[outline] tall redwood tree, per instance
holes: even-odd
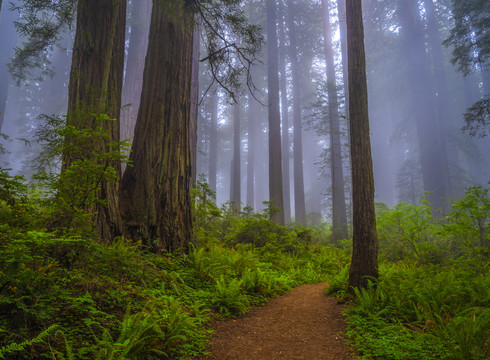
[[[280,126],[279,95],[279,88],[278,65],[276,24],[277,13],[276,0],[266,0],[267,28],[267,68],[268,90],[268,111],[269,133],[269,192],[271,205],[278,210],[271,213],[271,220],[279,224],[284,224],[283,188],[282,177],[281,133]]]
[[[77,129],[95,129],[99,127],[108,134],[108,138],[76,138],[69,136],[65,137],[65,141],[73,150],[62,154],[62,172],[67,171],[75,161],[94,156],[94,152],[103,153],[114,151],[112,144],[120,138],[119,118],[121,105],[121,94],[123,78],[126,7],[126,0],[85,0],[78,3],[76,28],[69,85],[67,124]],[[105,203],[98,202],[95,207],[91,204],[84,210],[95,214],[95,228],[100,238],[106,241],[110,241],[121,232],[121,224],[118,203],[118,182],[100,178],[96,196]],[[102,160],[100,165],[115,168],[116,181],[120,175],[120,164],[118,160]],[[106,115],[116,121],[100,121],[100,117]]]
[[[191,205],[190,196],[191,160],[189,136],[191,113],[192,50],[193,42],[193,14],[187,7],[185,1],[166,1],[154,0],[151,20],[149,41],[144,73],[140,107],[136,124],[131,156],[134,166],[127,168],[123,176],[121,200],[126,235],[135,241],[140,240],[153,251],[185,251],[191,238],[192,230]]]
[[[361,0],[346,0],[347,42],[347,48],[349,87],[350,138],[351,144],[353,207],[353,248],[352,259],[349,271],[348,291],[352,293],[354,288],[367,286],[369,277],[378,278],[378,245],[374,201],[374,181],[369,130],[368,104],[364,39],[364,32],[362,16],[362,5]]]
[[[345,199],[344,178],[343,171],[341,142],[340,131],[340,123],[339,106],[336,81],[334,57],[331,36],[331,27],[328,0],[322,0],[324,40],[324,51],[326,59],[328,104],[330,142],[332,191],[332,241],[337,242],[348,237],[347,224],[347,213]]]

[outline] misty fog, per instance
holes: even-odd
[[[342,0],[281,0],[276,2],[276,45],[267,41],[266,1],[244,0],[241,5],[250,22],[261,26],[266,40],[260,60],[251,70],[253,84],[249,86],[243,73],[241,89],[232,89],[234,98],[212,78],[210,68],[205,61],[199,62],[198,121],[195,170],[216,192],[217,204],[240,203],[242,209],[247,206],[260,213],[269,199],[269,81],[267,46],[277,55],[279,107],[281,123],[282,177],[286,221],[305,222],[299,218],[302,207],[306,210],[306,221],[311,224],[332,220],[332,199],[333,157],[339,155],[347,218],[351,201],[348,121],[346,92],[345,23]],[[468,186],[486,184],[490,179],[490,142],[487,137],[471,136],[462,130],[465,110],[490,91],[490,68],[478,67],[466,76],[451,63],[452,47],[442,45],[454,21],[449,0],[364,0],[364,17],[372,156],[374,168],[376,200],[392,208],[397,202],[417,203],[429,191],[428,199],[441,209],[447,208],[449,200],[461,197]],[[24,15],[10,9],[9,3],[3,0],[0,15],[0,131],[6,137],[0,139],[5,151],[0,155],[0,166],[30,179],[37,168],[42,147],[34,135],[43,122],[42,114],[64,116],[67,107],[73,33],[69,31],[43,54],[41,61],[20,79],[12,77],[7,69],[15,50],[26,39],[17,33],[13,23]],[[121,120],[122,138],[131,138],[138,108],[151,12],[150,0],[131,0],[128,7],[125,74]],[[205,34],[201,34],[199,59],[206,58]],[[329,50],[333,60],[333,69],[327,67]]]

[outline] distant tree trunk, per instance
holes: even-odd
[[[216,86],[211,89],[210,113],[211,113],[210,135],[209,142],[209,168],[208,179],[209,185],[211,189],[216,190],[217,166],[217,159],[218,137],[217,123],[218,107],[218,97],[217,88]]]
[[[190,191],[190,180],[191,174],[189,132],[190,128],[193,30],[193,14],[185,8],[185,1],[166,1],[164,5],[160,0],[154,0],[151,20],[149,41],[143,78],[143,88],[131,155],[134,166],[127,168],[121,183],[122,189],[121,198],[126,237],[141,242],[153,251],[187,251],[192,232],[192,225]]]
[[[8,90],[10,82],[10,76],[7,65],[14,53],[14,46],[16,45],[18,36],[14,26],[14,21],[16,21],[19,13],[8,11],[7,5],[0,13],[0,35],[2,40],[0,42],[0,131],[1,133],[5,113],[8,94]]]
[[[354,288],[366,287],[368,283],[368,277],[378,278],[378,247],[374,201],[374,182],[370,141],[366,73],[364,42],[364,33],[362,17],[362,5],[361,0],[346,0],[347,38],[347,44],[349,83],[350,136],[351,146],[353,204],[353,250],[351,263],[349,271],[348,292],[352,293]]]
[[[471,73],[463,77],[463,83],[465,99],[465,103],[466,107],[471,107],[479,98],[478,90],[478,86],[475,75],[474,73]]]
[[[192,72],[191,95],[191,112],[190,135],[191,166],[191,183],[192,187],[196,187],[197,175],[197,144],[198,114],[199,92],[199,60],[200,38],[200,33],[197,26],[196,26],[193,33],[193,45]]]
[[[77,145],[82,150],[64,153],[62,159],[62,171],[68,170],[73,161],[90,156],[94,149],[100,153],[108,152],[114,150],[111,146],[112,141],[118,141],[120,137],[119,119],[121,104],[121,94],[123,78],[126,7],[126,0],[88,0],[79,2],[77,13],[77,29],[74,42],[68,100],[67,124],[79,129],[89,128],[94,129],[99,126],[108,133],[109,139],[78,140]],[[94,209],[86,209],[95,212],[95,228],[100,238],[105,241],[111,241],[115,235],[120,234],[121,222],[119,210],[118,183],[101,179],[97,197],[105,202],[105,204],[97,204]],[[118,179],[120,176],[120,162],[115,160],[101,165],[114,167]],[[99,121],[93,114],[105,114],[117,121]],[[64,141],[69,142],[77,141],[68,137]]]
[[[324,44],[324,50],[326,59],[327,73],[328,106],[329,110],[331,163],[332,191],[332,239],[335,244],[340,240],[348,238],[347,225],[347,217],[345,199],[344,179],[343,170],[339,120],[338,99],[335,72],[335,67],[331,37],[331,30],[328,0],[322,0],[323,16]]]
[[[490,68],[485,68],[481,71],[483,86],[483,95],[486,96],[490,96]]]
[[[233,208],[235,213],[238,213],[240,209],[241,195],[241,161],[240,156],[241,144],[240,121],[240,105],[236,103],[232,105],[233,113],[233,164],[232,171],[233,179],[231,183],[232,188],[231,195],[231,200]]]
[[[59,47],[55,47],[50,57],[50,61],[55,73],[52,78],[48,78],[43,81],[42,88],[42,108],[39,109],[43,114],[63,116],[67,111],[67,89],[65,84],[68,84],[70,71],[71,59],[71,52],[66,49],[71,49],[73,38],[67,34],[65,38],[61,39]]]
[[[122,101],[123,109],[121,112],[121,139],[133,139],[135,125],[140,102],[143,77],[143,73],[148,43],[149,28],[151,16],[152,4],[152,0],[139,0],[132,2],[131,31],[127,58],[126,71],[122,93]],[[124,172],[126,165],[122,164],[122,171]]]
[[[444,150],[434,108],[432,100],[435,92],[433,88],[432,79],[428,62],[422,25],[419,16],[418,0],[398,0],[398,14],[401,27],[400,33],[401,41],[406,61],[412,100],[413,115],[415,119],[424,186],[425,191],[431,191],[430,199],[434,206],[441,208],[446,202],[440,199],[447,197],[448,191]]]
[[[229,176],[230,181],[229,192],[229,196],[230,202],[231,202],[234,195],[233,193],[234,175],[234,160],[232,157],[232,159],[230,162],[230,178]],[[232,209],[236,215],[236,211],[233,205],[232,204]]]
[[[246,205],[254,210],[255,206],[255,200],[254,202],[255,193],[254,189],[255,185],[255,173],[254,169],[255,165],[256,131],[257,122],[256,119],[256,105],[255,100],[253,96],[249,95],[248,100],[248,123],[247,166],[247,186]]]
[[[284,208],[283,197],[281,141],[279,101],[278,57],[277,52],[276,17],[276,0],[266,0],[267,28],[267,68],[268,90],[268,109],[269,131],[269,192],[271,205],[279,209],[271,213],[271,220],[280,225],[284,225]]]
[[[284,26],[285,15],[284,4],[282,0],[279,3],[280,18],[279,25],[279,67],[281,75],[279,80],[280,82],[281,108],[282,132],[282,160],[284,195],[284,210],[285,222],[287,223],[291,221],[291,210],[290,187],[290,153],[289,149],[290,145],[289,140],[289,120],[288,111],[286,62],[286,48],[285,44],[286,40]]]
[[[292,80],[293,108],[293,121],[294,127],[293,146],[294,150],[293,154],[294,160],[294,185],[295,221],[302,225],[306,225],[306,213],[304,189],[303,158],[302,133],[301,97],[300,80],[300,71],[298,61],[297,48],[296,27],[294,21],[294,6],[292,1],[288,0],[288,20],[289,28],[290,50],[290,57]]]
[[[347,32],[346,25],[346,13],[345,4],[346,0],[337,0],[338,11],[339,17],[339,29],[341,46],[342,64],[343,83],[344,87],[345,105],[345,110],[347,119],[349,119],[349,102],[348,79],[347,51],[347,47],[346,32]]]
[[[446,76],[440,34],[433,0],[424,0],[428,22],[428,35],[429,44],[431,49],[430,54],[432,58],[432,66],[434,74],[435,86],[435,91],[432,96],[433,102],[436,105],[437,111],[436,125],[438,129],[440,148],[443,168],[444,172],[443,176],[446,183],[446,197],[452,194],[448,155],[448,150],[446,145],[445,124],[450,121],[452,116],[449,110],[452,100],[449,94]]]

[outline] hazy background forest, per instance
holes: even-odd
[[[364,11],[371,136],[375,180],[376,200],[391,207],[399,202],[414,204],[428,191],[433,192],[431,199],[437,207],[447,208],[448,203],[439,199],[461,198],[467,186],[486,184],[489,178],[490,146],[488,139],[462,132],[465,111],[490,89],[488,70],[483,66],[473,66],[467,76],[451,63],[453,46],[441,44],[449,36],[454,22],[451,1],[366,1]],[[294,219],[304,224],[303,207],[311,223],[319,223],[320,217],[331,222],[332,156],[332,132],[337,132],[340,137],[345,197],[349,210],[350,196],[350,176],[341,34],[346,17],[339,13],[336,1],[324,2],[330,16],[325,28],[321,1],[288,1],[279,3],[277,17],[280,100],[282,135],[284,199],[286,220]],[[216,191],[218,204],[233,201],[260,211],[269,198],[268,179],[267,102],[267,71],[264,54],[258,57],[265,63],[252,67],[253,96],[245,86],[235,94],[236,104],[226,91],[213,82],[207,62],[200,62],[199,81],[197,148],[196,169]],[[65,115],[73,33],[66,31],[57,45],[47,49],[29,71],[16,78],[11,78],[6,65],[24,39],[15,29],[14,24],[22,14],[9,10],[10,4],[6,1],[2,7],[0,27],[1,40],[1,132],[10,138],[1,140],[7,151],[1,155],[2,167],[31,178],[42,144],[35,141],[34,135],[43,121],[42,114]],[[139,100],[151,7],[150,1],[129,2],[126,49],[125,82],[123,93],[122,138],[131,138],[131,119],[135,120]],[[338,100],[338,114],[329,113],[328,101],[333,97],[327,85],[325,34],[329,34],[335,66],[335,89]],[[261,1],[244,1],[241,6],[252,23],[266,28],[265,9]],[[338,116],[338,130],[332,130],[329,124],[332,116]],[[200,59],[207,53],[202,47]],[[239,82],[247,83],[244,74]]]
[[[215,321],[236,317],[302,284],[315,284],[344,303],[345,333],[360,359],[484,360],[490,357],[490,156],[490,2],[486,0],[73,0],[40,1],[0,0],[0,359],[191,359],[205,355]],[[343,342],[343,336],[322,334]],[[367,66],[364,72],[364,44]]]

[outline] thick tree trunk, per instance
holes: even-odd
[[[247,168],[247,190],[246,205],[251,208],[255,210],[255,190],[254,192],[255,184],[255,159],[256,137],[256,128],[257,124],[256,117],[256,102],[253,96],[249,95],[248,108],[248,125]]]
[[[120,139],[119,119],[121,104],[121,94],[123,78],[126,7],[126,0],[88,0],[79,3],[77,14],[77,29],[74,43],[69,87],[67,121],[68,125],[80,129],[95,129],[99,126],[108,133],[108,139],[74,139],[67,137],[65,141],[81,148],[62,155],[62,171],[68,170],[73,162],[88,157],[92,157],[94,152],[101,153],[113,151],[112,142]],[[97,203],[94,208],[86,208],[87,211],[95,213],[95,228],[101,239],[105,241],[111,241],[115,235],[120,234],[121,224],[118,199],[118,181],[107,181],[101,177],[100,182],[100,188],[97,192],[98,199],[103,200],[105,204]],[[101,160],[105,166],[114,168],[118,180],[120,176],[120,164],[118,160],[111,161]],[[96,118],[104,114],[116,121],[101,120]]]
[[[134,130],[140,102],[143,77],[143,73],[148,43],[149,28],[151,16],[152,4],[152,0],[140,0],[132,2],[131,33],[129,43],[126,71],[122,93],[122,101],[123,109],[121,112],[121,139],[128,139],[132,142]],[[126,165],[122,164],[122,171],[124,172]]]
[[[364,42],[364,33],[362,17],[362,7],[361,0],[347,0],[346,5],[349,88],[350,131],[352,170],[353,211],[353,248],[352,259],[349,271],[348,292],[352,293],[354,288],[367,286],[369,277],[378,278],[378,247],[374,201],[374,182],[370,141],[366,73]]]
[[[233,156],[232,169],[231,192],[231,197],[230,199],[235,213],[238,214],[240,209],[241,195],[241,162],[240,155],[241,145],[240,122],[240,105],[236,103],[232,105],[233,119]]]
[[[191,166],[191,183],[192,187],[196,187],[197,175],[197,144],[198,138],[197,134],[198,128],[198,115],[199,93],[199,60],[200,38],[200,33],[196,25],[193,34],[193,45],[192,72],[191,95],[191,112],[190,135]]]
[[[281,75],[280,80],[281,109],[282,131],[282,159],[283,181],[284,190],[283,192],[284,210],[285,222],[287,223],[291,221],[291,208],[290,185],[290,153],[289,149],[290,145],[289,140],[289,120],[288,111],[287,88],[286,59],[286,45],[285,26],[284,22],[285,18],[284,2],[281,0],[279,3],[280,18],[279,27],[279,67]]]
[[[283,187],[282,178],[281,134],[280,125],[279,96],[278,62],[277,47],[276,20],[276,0],[266,0],[267,26],[267,68],[268,90],[268,110],[269,132],[269,198],[271,205],[278,210],[271,213],[271,220],[279,224],[284,225],[284,219]]]
[[[121,197],[123,216],[125,223],[125,235],[135,241],[141,240],[151,251],[186,251],[192,234],[192,225],[190,191],[190,178],[191,174],[189,132],[190,128],[193,28],[193,14],[185,8],[185,1],[166,1],[154,0],[151,20],[149,42],[143,78],[143,85],[131,156],[134,166],[127,168],[122,180],[122,192]]]
[[[218,98],[217,87],[213,87],[211,91],[210,111],[211,115],[210,133],[209,144],[209,165],[208,180],[210,188],[216,191],[217,165],[217,159],[218,137],[217,123],[218,109]]]
[[[343,168],[342,160],[340,130],[339,120],[338,99],[335,72],[335,67],[331,37],[331,30],[328,0],[322,0],[323,16],[324,44],[324,50],[326,59],[327,73],[327,84],[329,116],[329,120],[331,160],[332,194],[332,239],[335,244],[340,240],[348,238],[347,225]]]
[[[294,186],[295,220],[296,222],[302,225],[306,225],[306,213],[304,189],[303,158],[302,133],[301,95],[300,80],[300,72],[298,60],[297,49],[296,27],[294,23],[294,6],[292,1],[288,0],[288,18],[290,46],[290,57],[292,80],[293,108],[293,127],[294,125],[293,142]]]
[[[441,137],[432,100],[435,92],[433,86],[425,44],[423,29],[419,16],[419,9],[417,0],[398,0],[398,15],[401,26],[400,35],[407,66],[413,113],[415,119],[424,186],[425,191],[432,192],[429,198],[435,207],[444,207],[446,202],[440,199],[446,198],[448,193],[445,161],[444,146],[441,142]]]

